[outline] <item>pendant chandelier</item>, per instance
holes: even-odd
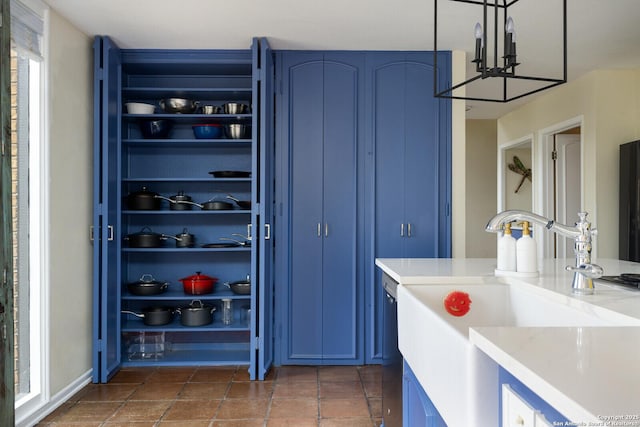
[[[548,10],[549,3],[538,0],[434,0],[434,60],[435,64],[434,83],[434,96],[441,98],[496,102],[504,103],[527,96],[567,82],[567,0],[554,0],[558,10]],[[466,31],[468,24],[469,47],[474,46],[474,57],[468,64],[464,81],[456,82],[451,80],[450,76],[439,76],[437,64],[438,54],[438,3],[447,2],[444,6],[451,17],[473,16],[477,23],[453,22],[447,24],[456,28],[448,28],[450,37],[453,31]],[[547,54],[558,63],[557,76],[542,77],[536,71],[536,56],[522,49],[516,50],[519,41],[531,48],[532,44],[538,42],[534,34],[525,34],[530,39],[524,39],[516,31],[516,20],[531,20],[533,13],[522,10],[520,5],[527,2],[537,9],[535,14],[543,12],[548,18],[537,26],[541,32],[558,32],[558,41],[551,46],[538,46],[538,51]],[[456,93],[456,89],[465,88],[465,94]]]

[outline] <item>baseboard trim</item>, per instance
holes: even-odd
[[[28,413],[24,414],[19,414],[19,411],[16,411],[16,427],[32,427],[67,401],[84,387],[91,382],[92,376],[92,370],[89,370],[75,380],[62,390],[52,397],[48,402],[44,402],[39,406],[36,407]]]

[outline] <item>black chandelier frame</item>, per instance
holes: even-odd
[[[555,78],[521,75],[516,74],[516,67],[520,64],[516,61],[515,42],[512,51],[505,50],[505,54],[501,57],[498,53],[498,38],[503,32],[498,28],[505,28],[509,14],[508,8],[521,0],[444,0],[454,2],[475,4],[483,7],[482,40],[480,54],[471,61],[476,64],[477,75],[448,88],[439,89],[438,66],[438,0],[434,0],[434,88],[434,96],[438,98],[455,99],[504,103],[518,99],[563,84],[567,82],[567,0],[562,0],[563,78]],[[501,98],[484,98],[453,95],[454,91],[477,80],[489,78],[499,78],[503,80]],[[510,79],[516,79],[542,82],[547,84],[541,87],[513,96],[508,96],[508,83]],[[493,9],[494,20],[493,39],[493,64],[487,66],[487,24],[490,9]],[[500,9],[503,13],[502,20],[498,19]],[[499,67],[499,58],[503,60]],[[502,21],[502,25],[498,25],[498,21]]]

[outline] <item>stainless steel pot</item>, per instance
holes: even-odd
[[[181,315],[181,324],[185,326],[201,326],[209,324],[213,322],[213,314],[216,309],[216,307],[212,305],[205,305],[199,300],[193,300],[188,307],[181,307],[176,310]]]

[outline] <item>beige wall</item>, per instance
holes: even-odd
[[[497,199],[497,172],[497,124],[495,120],[466,120],[466,198],[465,202],[467,215],[465,221],[466,227],[466,258],[492,258],[496,256],[496,234],[484,231],[487,221],[496,213]]]
[[[452,258],[466,258],[466,225],[465,221],[466,215],[466,137],[465,102],[460,100],[452,100],[452,193],[451,197],[452,233]],[[464,77],[465,69],[465,51],[452,51],[452,81],[461,81]],[[465,90],[463,86],[454,92],[456,96],[465,96]]]
[[[50,239],[50,391],[53,396],[91,370],[92,338],[92,247],[88,239],[89,227],[92,215],[92,66],[91,39],[76,29],[67,21],[52,10],[50,17],[49,70],[49,91]]]
[[[594,253],[599,257],[618,258],[618,148],[620,144],[640,138],[640,70],[599,70],[590,73],[570,83],[558,87],[545,93],[531,102],[504,116],[498,120],[498,143],[502,144],[532,134],[534,139],[534,145],[540,143],[541,130],[577,118],[583,118],[582,133],[583,137],[582,164],[583,173],[582,182],[583,209],[589,212],[591,221],[600,230],[594,246]],[[539,212],[538,204],[534,202],[534,208]],[[534,188],[534,200],[538,196]]]

